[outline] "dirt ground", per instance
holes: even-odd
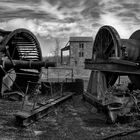
[[[53,113],[51,113],[47,116],[35,123],[26,128],[22,128],[18,127],[15,126],[15,119],[14,114],[21,109],[21,102],[17,101],[9,101],[1,99],[0,100],[0,140],[98,140],[102,139],[107,136],[125,130],[132,130],[134,129],[134,125],[130,124],[118,124],[112,125],[106,124],[106,120],[105,116],[100,114],[96,113],[96,109],[87,103],[84,102],[81,95],[79,95],[74,97],[70,100],[56,108]],[[140,137],[140,131],[129,136],[126,136],[118,139],[128,140],[137,139]]]

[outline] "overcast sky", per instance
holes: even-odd
[[[122,38],[128,38],[135,30],[140,29],[140,0],[0,0],[0,28],[7,30],[13,30],[19,28],[26,28],[33,32],[39,39],[42,46],[43,54],[45,55],[52,51],[55,44],[53,38],[61,38],[62,43],[61,45],[65,44],[70,36],[92,36],[94,38],[99,28],[104,25],[110,25],[116,28]]]

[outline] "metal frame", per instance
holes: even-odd
[[[104,104],[104,101],[106,94],[107,89],[110,87],[115,83],[118,77],[119,76],[124,75],[128,75],[128,76],[133,84],[135,84],[135,88],[136,88],[140,89],[139,83],[140,81],[140,46],[140,30],[135,31],[130,37],[130,39],[121,39],[119,35],[115,29],[113,27],[109,26],[104,26],[99,29],[99,30],[95,38],[95,41],[93,47],[93,51],[92,58],[90,59],[86,59],[85,62],[85,69],[88,69],[92,71],[91,74],[87,90],[83,95],[84,99],[95,106],[96,107],[100,110],[100,108],[103,112],[106,111],[106,114],[110,115],[109,114],[110,111],[106,104]],[[103,89],[106,89],[105,91],[99,91],[99,87]],[[100,78],[101,85],[99,85],[98,81]],[[99,95],[103,97],[99,98]],[[103,94],[100,93],[103,92]]]

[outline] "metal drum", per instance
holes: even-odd
[[[42,61],[42,55],[39,42],[38,41],[34,34],[28,30],[24,29],[17,29],[13,31],[8,31],[0,30],[0,54],[1,68],[1,91],[2,93],[10,90],[18,90],[25,92],[26,87],[27,85],[27,81],[37,82],[39,80],[41,72],[41,67],[31,68],[32,67],[24,68],[24,65],[26,65],[20,61],[24,61],[29,63],[30,66],[32,62],[35,62]],[[17,59],[20,64],[21,64],[20,67],[16,67]],[[9,65],[7,63],[9,60]],[[9,66],[10,65],[10,67],[6,67]]]
[[[117,60],[119,59],[122,60],[126,60],[140,64],[140,30],[135,31],[130,37],[129,39],[121,39],[117,31],[111,26],[104,26],[100,28],[95,38],[93,49],[92,61],[95,62],[97,61],[95,60],[108,60],[111,58],[113,58]],[[115,82],[118,76],[118,74],[113,72],[106,72],[107,85],[109,86],[110,85],[112,86]],[[136,87],[140,89],[140,83],[139,85],[140,80],[140,76],[138,75],[132,74],[134,75],[128,74],[129,77],[132,83],[134,83]]]

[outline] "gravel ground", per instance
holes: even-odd
[[[73,99],[61,105],[57,108],[55,108],[53,113],[51,113],[46,117],[33,124],[27,128],[20,128],[15,126],[15,119],[14,114],[18,111],[19,111],[21,106],[21,102],[8,101],[0,99],[0,140],[100,140],[109,135],[126,130],[132,130],[134,129],[134,125],[130,124],[120,124],[110,125],[105,123],[106,118],[104,117],[106,116],[96,113],[96,109],[87,103],[86,103],[81,100],[83,98],[79,95],[74,97],[73,98]],[[127,136],[117,139],[128,140],[134,140],[139,138],[140,136],[140,132],[138,132],[131,135]]]

